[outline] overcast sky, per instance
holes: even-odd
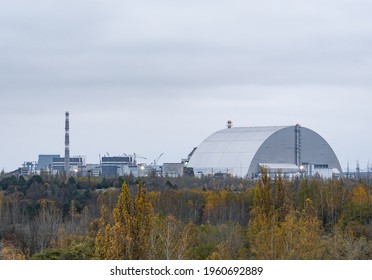
[[[99,154],[119,155],[136,153],[146,158],[148,164],[164,152],[160,162],[178,162],[212,133],[226,127],[226,120],[231,119],[235,126],[293,125],[298,123],[315,131],[325,138],[335,151],[344,169],[349,162],[352,168],[358,159],[363,170],[372,156],[371,146],[372,94],[372,2],[365,0],[315,0],[311,1],[243,0],[157,0],[116,1],[70,0],[0,0],[0,169],[14,170],[25,161],[36,161],[39,154],[64,154],[64,112],[70,111],[71,155],[86,155],[89,163],[99,163]]]

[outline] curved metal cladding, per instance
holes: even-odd
[[[193,167],[195,173],[212,174],[219,172],[231,174],[240,177],[252,177],[260,171],[259,165],[263,163],[280,164],[296,164],[298,147],[296,144],[296,126],[273,126],[271,127],[239,127],[220,130],[210,136],[203,141],[192,156],[189,163],[189,167]],[[328,166],[330,169],[335,168],[340,172],[342,171],[340,164],[335,154],[330,146],[320,135],[309,129],[301,127],[301,161],[308,164]]]
[[[259,172],[259,163],[266,163],[296,164],[296,126],[289,126],[278,131],[265,140],[263,144],[260,146],[251,162],[248,172],[249,177]],[[326,140],[314,131],[304,127],[301,127],[301,161],[300,165],[302,164],[320,166],[326,166],[330,169],[336,168],[341,173],[342,171],[341,166],[333,150]]]
[[[216,132],[204,140],[198,147],[191,158],[188,166],[193,168],[195,173],[211,174],[219,172],[233,174],[231,175],[242,177],[246,176],[252,161],[260,146],[273,134],[277,131],[286,127],[235,127],[237,128],[224,129]]]
[[[328,165],[328,168],[333,169],[337,169],[342,174],[342,169],[338,159],[335,153],[331,147],[324,138],[314,131],[304,127],[301,128],[302,140],[302,162],[303,164]]]

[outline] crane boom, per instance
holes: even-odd
[[[154,165],[156,165],[159,160],[164,154],[165,153],[161,153],[157,159],[155,160],[154,161]]]

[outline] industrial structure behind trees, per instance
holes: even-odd
[[[65,145],[64,158],[57,154],[51,155],[40,155],[38,164],[34,162],[26,162],[19,173],[23,175],[40,174],[41,171],[69,176],[94,176],[113,177],[131,175],[136,177],[157,176],[175,177],[190,176],[203,176],[236,177],[252,179],[259,178],[262,166],[272,174],[282,174],[284,178],[291,178],[301,176],[329,178],[340,177],[342,173],[341,165],[330,145],[318,134],[312,130],[298,125],[286,126],[234,127],[231,119],[227,123],[227,128],[214,133],[204,140],[198,147],[193,149],[187,158],[175,163],[165,163],[158,166],[158,161],[164,153],[162,153],[149,164],[138,162],[138,159],[148,159],[135,153],[111,156],[107,153],[99,159],[99,164],[87,164],[85,156],[70,156],[70,113],[65,111]],[[348,170],[346,177],[350,178]]]

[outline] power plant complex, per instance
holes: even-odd
[[[286,178],[292,178],[296,176],[318,176],[324,178],[339,178],[342,174],[341,165],[330,145],[318,134],[312,130],[299,125],[285,126],[239,127],[233,127],[232,122],[228,120],[227,127],[212,134],[203,141],[198,147],[194,148],[187,158],[177,163],[165,163],[161,166],[156,164],[162,155],[150,165],[137,163],[136,154],[120,156],[100,155],[100,162],[96,164],[87,164],[84,156],[70,156],[70,113],[65,112],[65,148],[64,159],[57,154],[47,155],[39,155],[38,163],[25,163],[20,172],[24,175],[31,173],[44,171],[69,176],[100,176],[111,177],[128,175],[139,176],[147,176],[151,174],[157,176],[169,176],[174,177],[186,175],[207,176],[231,176],[252,179],[259,178],[262,168],[266,169],[272,174],[281,174]]]

